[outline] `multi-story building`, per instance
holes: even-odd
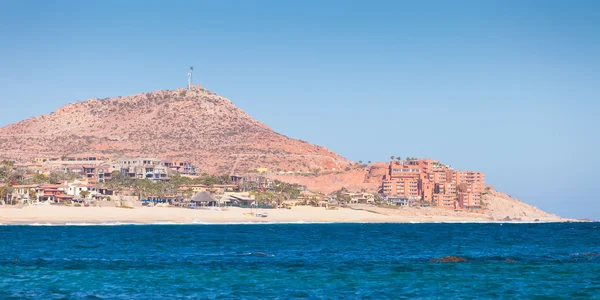
[[[163,162],[162,165],[176,172],[184,174],[192,175],[196,175],[197,173],[197,168],[190,162]]]
[[[410,199],[430,202],[438,207],[450,209],[481,209],[480,198],[480,194],[485,190],[485,176],[483,172],[465,171],[456,171],[436,161],[428,159],[410,159],[406,161],[394,161],[390,162],[387,168],[387,173],[383,175],[381,190],[383,194],[389,197],[406,197]]]
[[[457,209],[458,207],[456,199],[456,195],[448,194],[434,194],[433,197],[434,203],[437,207],[441,208],[450,209]]]
[[[429,202],[433,202],[433,197],[435,186],[430,180],[424,179],[420,179],[418,188],[422,195],[421,200],[424,201]]]
[[[40,164],[30,164],[25,166],[26,172],[30,172],[43,174],[51,172],[55,172],[72,173],[80,175],[85,178],[90,182],[98,183],[99,182],[103,182],[110,177],[110,165],[102,160],[94,160],[90,158],[89,160],[50,160]]]
[[[485,188],[485,177],[484,173],[480,172],[466,171],[455,171],[455,179],[456,183],[460,185],[462,184],[466,184],[465,187],[468,187],[474,193],[482,193]]]
[[[165,181],[169,179],[168,174],[168,168],[162,164],[160,159],[152,158],[123,158],[115,161],[112,166],[113,169],[118,170],[122,173],[130,177],[140,179],[148,179],[154,181]]]
[[[420,200],[419,187],[419,179],[409,178],[400,178],[389,180],[383,181],[383,190],[385,195],[392,196],[399,196],[410,197],[415,199]]]
[[[126,168],[131,167],[143,166],[148,165],[161,165],[161,160],[156,158],[121,158],[116,160],[115,160],[112,167],[117,170]]]
[[[482,210],[481,195],[480,193],[466,192],[460,192],[459,195],[458,202],[461,208],[463,208],[469,210]]]

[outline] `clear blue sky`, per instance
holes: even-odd
[[[600,110],[600,1],[311,1],[50,1],[0,0],[0,126],[52,111],[65,104],[89,98],[100,98],[186,86],[187,67],[195,65],[195,77],[203,86],[226,97],[254,117],[286,135],[323,145],[353,160],[386,160],[392,155],[436,158],[457,168],[485,171],[488,184],[548,211],[571,217],[589,217],[600,219],[600,199],[594,174],[600,170],[599,150]]]

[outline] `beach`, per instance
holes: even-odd
[[[412,208],[396,209],[390,209],[371,206],[365,206],[357,208],[340,208],[336,210],[328,210],[324,208],[301,206],[290,209],[253,209],[233,207],[223,208],[189,209],[174,207],[144,207],[132,208],[110,207],[70,207],[46,205],[42,206],[8,207],[0,207],[0,224],[6,225],[13,224],[120,224],[224,224],[237,223],[398,223],[459,222],[492,222],[496,221],[485,215],[448,212],[436,209],[416,209]],[[539,219],[543,222],[556,222],[565,221],[564,219]],[[267,217],[257,217],[251,213],[267,213]],[[535,221],[525,219],[521,221]]]

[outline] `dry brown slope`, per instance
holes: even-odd
[[[501,220],[507,217],[514,219],[520,219],[524,221],[534,221],[537,219],[541,221],[565,221],[567,220],[556,215],[545,212],[533,206],[523,202],[508,195],[494,190],[490,190],[489,194],[485,195],[483,200],[487,209],[486,210],[486,214],[496,220]]]
[[[265,125],[252,118],[227,99],[216,94],[202,89],[194,90],[179,89],[171,91],[160,91],[100,100],[92,99],[67,105],[52,113],[32,118],[0,128],[0,157],[28,158],[80,154],[80,153],[116,156],[151,156],[166,159],[182,159],[194,161],[203,170],[210,172],[229,172],[234,164],[241,171],[256,167],[280,168],[286,170],[300,170],[338,168],[349,165],[350,161],[324,148],[278,134]]]

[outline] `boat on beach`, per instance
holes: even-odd
[[[243,213],[244,216],[251,217],[257,217],[264,218],[268,217],[268,213],[265,212],[261,213],[254,213],[250,212],[252,213]]]

